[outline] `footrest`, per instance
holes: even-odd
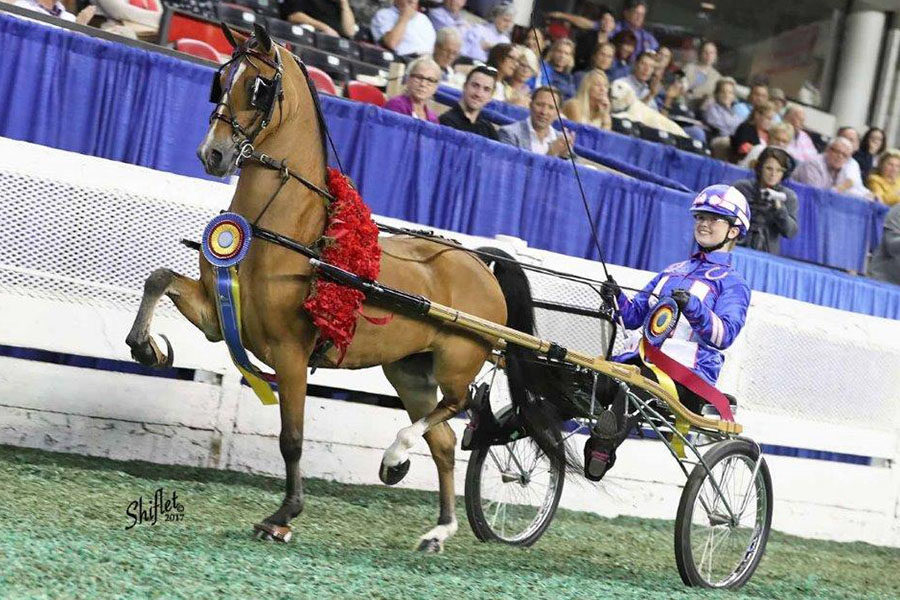
[[[517,438],[518,422],[516,415],[511,411],[502,417],[502,422],[497,420],[493,413],[490,403],[490,389],[489,384],[483,383],[476,388],[469,403],[470,421],[464,431],[461,444],[461,449],[466,450],[504,444]]]

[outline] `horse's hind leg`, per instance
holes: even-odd
[[[413,424],[398,434],[399,444],[395,441],[395,452],[407,452],[422,434],[417,426],[426,415],[432,412],[437,403],[437,383],[432,374],[432,358],[430,354],[415,355],[383,367],[385,374],[400,396]],[[423,433],[438,471],[440,500],[440,512],[437,525],[419,538],[418,549],[427,552],[440,552],[446,539],[454,535],[458,528],[455,512],[454,467],[454,453],[456,438],[451,428],[444,422]],[[408,458],[401,461],[402,467],[391,470],[392,475],[388,475],[383,464],[381,474],[384,483],[396,483],[399,479],[391,481],[392,477],[405,475],[409,462]]]
[[[405,475],[409,466],[409,450],[418,439],[435,426],[448,420],[466,408],[468,398],[469,386],[482,367],[491,349],[482,342],[460,336],[449,336],[443,343],[437,344],[433,354],[433,377],[443,394],[443,399],[421,418],[401,430],[394,441],[384,453],[380,474],[382,481],[389,485],[399,482]],[[394,387],[398,388],[392,378],[391,369],[399,367],[401,373],[408,371],[409,362],[413,357],[409,357],[392,365],[384,365],[385,372]]]
[[[168,356],[160,350],[149,334],[149,327],[158,301],[164,294],[169,296],[181,313],[192,323],[204,332],[207,338],[213,341],[219,341],[221,337],[215,306],[208,297],[200,281],[183,276],[169,269],[160,268],[154,271],[146,280],[140,306],[126,341],[131,350],[132,357],[138,362],[146,366],[156,367],[171,366],[173,358],[170,345],[168,349]]]

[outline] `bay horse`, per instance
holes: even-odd
[[[258,24],[251,36],[245,37],[222,27],[235,49],[231,60],[215,75],[213,101],[217,103],[197,154],[208,173],[222,178],[242,167],[229,211],[303,244],[314,246],[326,227],[326,207],[319,192],[326,184],[326,155],[321,111],[303,68],[287,50],[274,43]],[[385,453],[378,473],[385,483],[394,484],[407,473],[410,447],[424,435],[438,471],[440,510],[437,525],[419,538],[418,551],[441,552],[445,541],[456,532],[454,476],[455,434],[445,421],[466,408],[470,385],[492,351],[492,340],[438,322],[397,313],[387,324],[376,325],[358,317],[355,335],[339,368],[354,369],[379,365],[398,394],[413,424],[401,430]],[[280,507],[255,527],[264,539],[290,540],[290,522],[302,512],[304,499],[300,470],[308,367],[318,333],[302,306],[315,275],[307,258],[278,245],[255,239],[239,268],[242,338],[245,348],[277,373],[281,424],[279,444],[286,468],[285,495]],[[494,274],[485,262],[466,251],[409,236],[380,237],[382,249],[379,282],[498,323],[507,325],[507,314],[533,316],[527,280],[518,265],[496,262]],[[170,298],[181,313],[213,342],[224,339],[216,307],[214,269],[201,253],[199,281],[160,267],[147,278],[138,313],[126,340],[134,359],[147,366],[172,365],[172,347],[162,350],[148,333],[155,306],[163,295]],[[280,161],[281,170],[246,159],[248,148]],[[385,317],[392,312],[367,300],[363,307],[366,317]],[[338,354],[331,348],[321,361],[325,367],[338,367]],[[284,168],[304,175],[306,183],[284,176]],[[437,388],[444,395],[438,403]]]

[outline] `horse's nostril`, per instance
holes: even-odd
[[[217,166],[221,163],[223,156],[221,152],[217,150],[212,150],[209,155],[209,161],[211,166]]]

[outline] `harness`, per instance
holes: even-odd
[[[278,160],[256,150],[253,145],[257,137],[273,120],[276,102],[281,116],[284,95],[283,82],[284,67],[280,54],[276,49],[274,60],[257,50],[257,42],[252,36],[243,45],[236,47],[230,59],[217,70],[210,89],[210,100],[215,106],[209,118],[210,125],[215,119],[227,123],[232,131],[231,137],[238,156],[236,163],[238,167],[251,161],[281,174],[280,184],[251,223],[240,214],[225,212],[214,218],[205,229],[201,245],[204,256],[213,267],[216,278],[216,305],[224,339],[234,363],[263,404],[278,403],[272,384],[276,381],[274,373],[263,372],[250,361],[241,338],[241,310],[237,268],[249,249],[250,239],[256,237],[294,250],[311,259],[318,259],[320,255],[316,249],[269,230],[258,227],[258,223],[289,181],[293,179],[322,198],[327,208],[335,199],[333,195],[286,165],[286,159]],[[240,123],[226,100],[234,85],[239,65],[245,61],[258,73],[248,84],[249,105],[256,111],[247,127]],[[305,65],[299,60],[299,66],[310,89],[320,130],[328,134],[317,95]],[[275,70],[271,78],[264,78],[259,62]],[[327,152],[324,135],[322,139],[322,154]]]
[[[278,160],[255,150],[253,143],[258,135],[271,122],[276,103],[281,114],[284,94],[283,83],[284,68],[280,53],[276,51],[274,61],[264,54],[257,52],[253,44],[255,40],[251,37],[242,45],[236,48],[231,59],[217,70],[210,89],[210,100],[215,106],[209,118],[210,125],[215,120],[223,121],[231,127],[233,143],[238,152],[237,167],[249,160],[281,173],[281,183],[252,223],[256,225],[289,180],[293,179],[318,195],[329,205],[334,199],[332,195],[286,165],[286,159]],[[258,73],[249,86],[250,104],[256,111],[250,126],[257,125],[248,132],[239,122],[224,99],[233,86],[238,66],[245,59]],[[318,97],[305,64],[301,61],[297,61],[310,90],[320,130],[326,134],[321,139],[323,154],[327,154],[325,136],[330,140]],[[261,69],[254,62],[254,58],[276,71],[270,79],[261,76]],[[226,86],[222,87],[222,75],[227,72]]]

